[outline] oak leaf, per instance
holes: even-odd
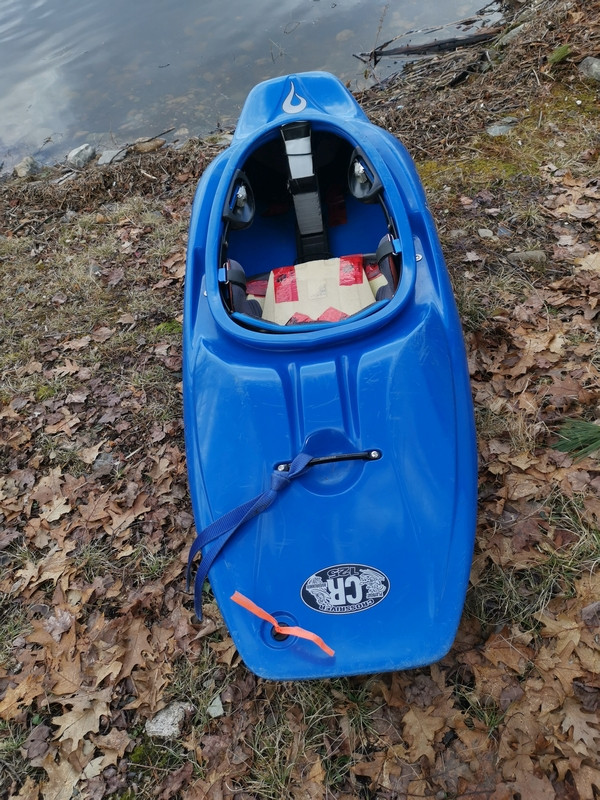
[[[509,786],[512,791],[519,794],[521,798],[526,798],[526,800],[551,800],[556,797],[556,793],[549,779],[545,775],[540,778],[530,772],[517,776],[515,782],[510,783]]]
[[[105,735],[97,735],[93,734],[89,737],[96,747],[103,753],[102,760],[102,768],[112,765],[116,765],[131,743],[131,739],[129,735],[126,731],[113,728]]]
[[[42,676],[36,671],[32,671],[23,676],[21,681],[15,687],[9,687],[0,703],[0,717],[4,720],[12,720],[17,718],[21,712],[21,708],[30,706],[37,697],[44,695],[45,691],[42,685]]]
[[[111,524],[104,527],[111,529],[106,531],[115,535],[124,533],[133,523],[137,517],[151,510],[150,507],[145,505],[145,501],[148,499],[148,495],[144,493],[140,493],[136,498],[131,508],[121,509],[114,502],[109,506],[108,511],[111,517]]]
[[[81,666],[81,652],[71,647],[67,652],[57,659],[53,667],[48,669],[48,686],[51,690],[52,694],[60,697],[74,694],[80,690],[83,681],[83,677]]]
[[[403,728],[403,736],[409,745],[409,760],[416,761],[424,755],[433,765],[435,757],[433,746],[435,736],[445,725],[445,720],[440,717],[432,716],[430,711],[423,711],[417,708],[411,708],[404,716],[402,720]]]
[[[76,618],[67,610],[59,608],[54,614],[43,621],[42,626],[52,637],[57,642],[59,642],[63,634],[70,629]]]
[[[116,329],[112,329],[106,326],[102,326],[95,329],[94,330],[91,335],[92,338],[95,342],[100,343],[106,342],[115,332]]]
[[[87,448],[83,448],[77,452],[78,458],[86,464],[90,465],[94,463],[97,458],[100,451],[107,440],[103,439],[95,445],[91,446]]]
[[[357,763],[352,766],[352,771],[356,776],[370,779],[369,788],[372,792],[377,788],[383,770],[383,766],[387,754],[383,751],[378,751],[373,754],[372,760]]]
[[[595,790],[600,794],[600,770],[594,767],[587,765],[582,765],[572,771],[572,775],[578,794],[579,800],[595,800],[597,797]]]
[[[122,631],[122,637],[121,641],[125,646],[125,650],[121,657],[122,662],[119,674],[119,679],[128,678],[134,668],[140,666],[145,666],[147,661],[147,656],[152,650],[150,642],[151,633],[145,624],[143,618],[139,617],[135,617],[128,620],[126,625]]]
[[[183,787],[188,785],[193,773],[193,763],[189,760],[180,768],[168,774],[157,789],[158,793],[157,800],[169,800],[179,793]]]
[[[504,664],[518,674],[522,674],[528,664],[532,662],[534,657],[533,651],[528,647],[522,643],[515,641],[508,628],[505,627],[498,633],[493,634],[486,643],[484,651],[485,658],[497,667],[500,662]]]
[[[566,698],[563,708],[564,712],[564,716],[561,725],[561,730],[565,733],[570,733],[574,742],[576,751],[584,755],[588,755],[595,757],[598,751],[598,746],[596,742],[600,739],[600,730],[593,725],[598,721],[597,716],[584,712],[577,701],[572,698]]]
[[[62,745],[63,753],[67,742],[71,742],[68,752],[76,751],[85,737],[89,734],[98,732],[100,723],[100,717],[109,714],[109,704],[106,699],[111,696],[104,693],[76,697],[68,701],[72,706],[71,710],[52,719],[52,723],[58,727],[55,737]]]
[[[77,374],[80,370],[79,365],[71,359],[66,358],[64,364],[57,367],[52,370],[52,374],[60,377],[68,375]]]
[[[90,344],[91,338],[88,334],[85,336],[80,338],[67,341],[62,344],[63,349],[68,350],[81,350],[85,348]]]
[[[10,796],[9,800],[39,800],[39,796],[40,788],[38,783],[33,780],[29,775],[25,781],[18,794]]]
[[[576,267],[575,265],[575,270],[588,270],[600,273],[600,252],[595,252],[589,254],[582,258],[575,259]]]
[[[209,643],[209,647],[217,654],[217,662],[225,664],[230,667],[237,655],[237,648],[230,637],[226,637],[222,642],[213,642]]]
[[[108,520],[109,515],[107,506],[111,498],[111,492],[106,492],[99,495],[94,494],[90,494],[87,504],[80,505],[78,510],[82,520],[88,524]]]

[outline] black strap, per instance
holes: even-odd
[[[388,233],[380,242],[375,255],[375,259],[378,265],[380,271],[387,281],[387,285],[379,288],[376,295],[377,300],[390,299],[396,290],[399,281],[400,273],[402,266],[402,256],[400,240],[394,238]]]
[[[283,126],[281,130],[287,157],[290,176],[288,186],[294,202],[298,235],[298,262],[330,257],[327,235],[323,219],[318,182],[314,167],[311,145],[311,130],[309,122],[294,122]]]

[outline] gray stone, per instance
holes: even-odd
[[[121,161],[126,157],[127,153],[126,147],[119,149],[115,149],[107,150],[103,151],[98,161],[98,166],[106,165],[117,162]]]
[[[68,154],[67,159],[69,166],[77,169],[81,169],[93,159],[95,155],[95,149],[90,144],[86,143],[74,149]]]
[[[523,264],[543,265],[547,260],[546,252],[539,250],[532,250],[530,251],[523,251],[511,253],[507,256],[507,260],[513,265],[517,266]]]
[[[14,167],[14,173],[19,177],[30,177],[40,172],[41,168],[40,164],[31,156],[27,156]]]
[[[233,134],[225,133],[216,138],[214,143],[219,146],[228,146],[233,139]]]
[[[497,47],[501,48],[505,47],[514,41],[519,37],[525,26],[525,22],[513,28],[501,37],[500,37],[496,43]]]
[[[512,128],[520,121],[514,117],[506,117],[501,119],[498,123],[494,123],[486,128],[487,135],[494,137],[506,135],[511,132]]]
[[[146,721],[145,726],[145,730],[148,736],[165,739],[171,739],[180,736],[185,722],[186,716],[192,714],[195,710],[191,704],[182,702],[174,702],[169,705],[157,713],[153,718]]]
[[[492,230],[485,228],[482,228],[478,229],[478,234],[480,238],[490,238],[488,239],[494,238],[494,234]]]
[[[208,706],[206,710],[209,716],[214,719],[224,716],[225,713],[220,696],[218,693]]]
[[[99,477],[110,475],[117,464],[116,460],[110,453],[102,452],[98,456],[92,465],[92,471]]]
[[[579,65],[580,72],[587,77],[600,82],[600,59],[589,56],[585,58]]]

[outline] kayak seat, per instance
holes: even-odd
[[[282,326],[318,322],[334,323],[345,319],[379,301],[391,299],[398,285],[400,257],[397,241],[387,234],[381,240],[375,253],[316,259],[294,265],[279,267],[268,272],[247,277],[240,263],[232,259],[227,260],[220,274],[223,298],[230,311],[265,320]]]
[[[240,263],[230,258],[223,268],[223,273],[220,277],[221,290],[226,304],[230,310],[242,313],[255,318],[260,318],[262,315],[262,307],[260,301],[248,293],[246,275]]]

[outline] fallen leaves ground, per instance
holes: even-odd
[[[600,795],[600,600],[600,461],[592,456],[578,463],[551,447],[563,417],[600,417],[598,323],[600,291],[598,89],[580,78],[575,64],[598,45],[598,4],[550,2],[491,72],[475,73],[456,88],[422,87],[420,100],[411,88],[407,112],[398,115],[394,86],[364,98],[374,119],[399,133],[417,157],[440,229],[465,328],[479,433],[480,517],[467,607],[454,648],[439,664],[413,672],[293,685],[267,683],[254,678],[240,662],[215,606],[208,604],[202,625],[194,621],[191,598],[184,590],[184,564],[194,533],[187,492],[181,421],[180,330],[185,237],[194,184],[217,147],[193,142],[186,150],[132,158],[117,168],[93,171],[65,184],[13,182],[0,186],[1,350],[0,593],[0,794],[15,800],[89,798],[275,798],[468,798],[491,800],[593,800]],[[147,735],[144,723],[173,700],[187,704],[182,736],[166,742]],[[491,141],[482,131],[516,84],[511,98],[522,120],[509,137]],[[425,159],[411,124],[418,99],[428,120],[438,114]],[[568,42],[574,57],[548,69],[544,56]],[[496,87],[493,112],[481,107],[473,124],[473,98],[490,97]]]

